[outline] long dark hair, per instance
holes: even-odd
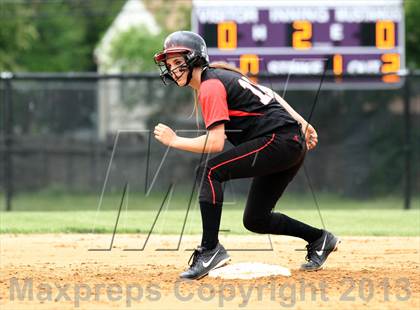
[[[213,68],[224,69],[236,72],[240,74],[245,76],[244,72],[243,72],[238,68],[228,63],[221,61],[217,62],[213,62],[209,64],[209,67]]]

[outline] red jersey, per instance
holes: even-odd
[[[254,83],[244,76],[236,72],[230,70],[207,67],[203,71],[201,77],[201,82],[199,92],[199,100],[206,128],[209,129],[218,124],[225,123],[226,136],[233,145],[237,145],[241,143],[271,132],[276,129],[289,124],[297,124],[297,122],[283,107],[275,98],[273,92],[268,88]]]

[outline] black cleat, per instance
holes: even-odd
[[[195,249],[188,262],[190,268],[184,272],[180,276],[181,278],[190,279],[199,279],[203,277],[209,273],[209,271],[222,266],[227,263],[230,259],[228,254],[222,245],[219,242],[216,247],[212,250],[208,250],[204,247],[198,247]],[[192,263],[190,263],[192,258]]]
[[[340,239],[336,237],[331,233],[325,230],[323,230],[322,236],[314,242],[310,243],[306,246],[307,250],[307,254],[306,257],[307,263],[301,265],[301,270],[309,271],[313,271],[317,270],[322,269],[330,253],[337,250]]]

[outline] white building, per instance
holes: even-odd
[[[130,107],[122,104],[122,83],[118,80],[101,80],[98,85],[98,135],[101,140],[105,138],[108,134],[112,134],[119,130],[145,130],[145,121],[152,110],[148,107],[145,101],[145,96],[139,96],[138,102]],[[112,41],[120,34],[134,27],[140,27],[145,28],[152,34],[158,34],[161,30],[152,14],[146,8],[141,0],[127,0],[122,9],[106,32],[94,51],[99,73],[105,74],[120,73],[121,69],[116,64],[112,63],[110,55]],[[131,81],[126,81],[123,83],[128,83]],[[137,83],[137,81],[132,82]]]

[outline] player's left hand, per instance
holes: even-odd
[[[166,145],[170,146],[176,137],[176,134],[171,128],[166,125],[160,123],[156,126],[155,127],[154,132],[155,138],[163,144]]]
[[[308,150],[311,150],[316,147],[316,146],[318,142],[318,136],[316,131],[309,123],[307,128],[305,136],[306,144]],[[302,129],[305,130],[305,128]]]

